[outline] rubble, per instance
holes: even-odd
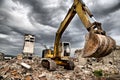
[[[99,80],[97,79],[102,80],[107,80],[106,78],[111,76],[114,75],[118,75],[120,73],[120,69],[119,71],[118,69],[115,65],[107,64],[103,65],[102,63],[95,63],[91,65],[89,64],[80,65],[80,63],[75,66],[74,70],[65,70],[63,66],[57,66],[57,69],[54,71],[49,71],[41,66],[41,64],[40,64],[42,59],[39,57],[34,56],[31,61],[31,59],[19,59],[15,58],[8,61],[1,61],[0,64],[0,80]],[[103,75],[102,75],[100,79],[95,76],[93,72],[97,70],[102,70]]]
[[[22,66],[28,69],[31,69],[31,66],[27,64],[22,62],[23,63],[20,63]]]

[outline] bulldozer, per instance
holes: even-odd
[[[106,32],[102,29],[101,24],[100,22],[97,22],[95,18],[89,9],[86,5],[82,0],[74,0],[74,1],[66,16],[62,22],[61,22],[60,26],[57,31],[56,34],[54,45],[54,49],[44,49],[42,53],[42,58],[43,58],[41,62],[42,66],[48,69],[49,70],[55,70],[57,65],[65,66],[63,67],[68,70],[73,70],[75,66],[73,61],[70,60],[70,43],[68,42],[61,42],[61,39],[62,35],[75,15],[76,14],[78,15],[85,28],[86,28],[88,32],[85,37],[85,44],[83,49],[83,53],[82,57],[87,58],[92,58],[90,57],[99,58],[104,57],[108,55],[115,49],[116,45],[116,44],[115,40],[111,38],[112,37],[106,35]],[[92,18],[93,22],[91,20]]]

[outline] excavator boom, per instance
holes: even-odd
[[[75,12],[73,7],[71,7],[68,12],[65,18],[61,23],[59,29],[57,30],[54,44],[54,56],[56,57],[60,57],[59,52],[59,45],[61,37],[63,33],[73,18],[75,16],[76,12]]]

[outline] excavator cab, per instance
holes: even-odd
[[[70,44],[69,42],[60,42],[59,47],[59,54],[56,56],[55,57],[54,50],[50,49],[44,49],[42,52],[42,59],[41,63],[43,67],[48,69],[49,70],[56,70],[56,66],[57,68],[56,64],[59,65],[64,66],[64,69],[71,70],[75,69],[74,68],[74,61],[73,63],[70,59],[69,61],[70,57],[70,53],[71,49]]]
[[[60,56],[61,54],[61,60],[69,60],[70,52],[71,51],[70,44],[69,42],[64,42],[60,43],[61,48],[60,46],[61,49],[59,49],[61,53]]]
[[[70,53],[71,49],[70,46],[70,42],[61,42],[59,45],[59,55],[62,61],[63,60],[69,60]],[[46,58],[45,57],[49,58],[53,58],[54,54],[54,50],[50,48],[51,49],[44,49],[42,52],[42,58]]]

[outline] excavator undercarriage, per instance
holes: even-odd
[[[42,66],[47,69],[51,71],[52,71],[56,70],[57,66],[57,65],[64,66],[64,69],[71,70],[73,70],[75,66],[73,61],[67,60],[55,60],[48,58],[43,58],[41,62]]]

